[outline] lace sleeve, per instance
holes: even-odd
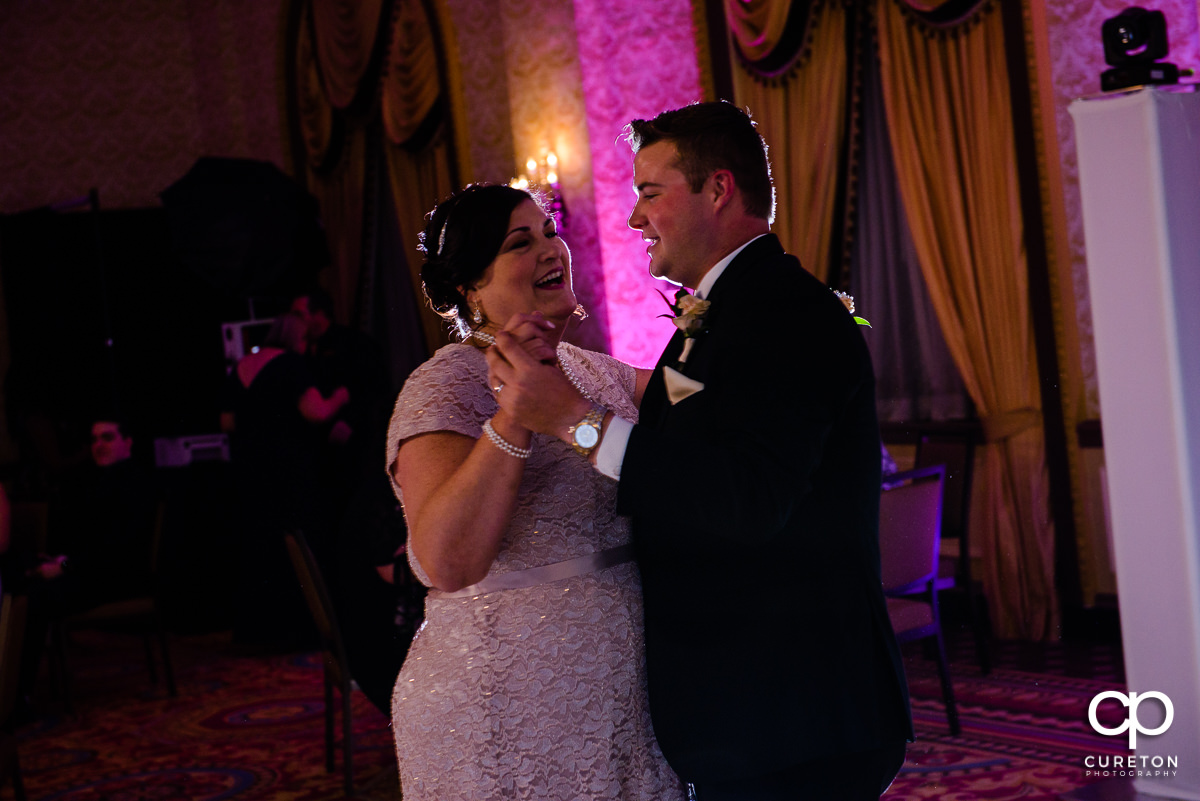
[[[438,431],[449,431],[476,438],[481,435],[483,422],[496,414],[499,406],[487,386],[487,366],[483,354],[471,346],[455,344],[441,349],[409,377],[397,399],[389,427],[386,460],[386,467],[389,471],[402,441],[418,435]]]
[[[585,350],[566,344],[563,348],[564,354],[570,361],[571,368],[576,372],[593,399],[605,406],[619,416],[633,423],[638,422],[638,409],[633,399],[636,391],[636,369],[632,366],[606,354]]]

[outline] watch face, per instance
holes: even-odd
[[[595,446],[599,440],[599,434],[598,430],[594,425],[588,424],[582,424],[575,429],[574,436],[575,442],[582,448],[589,449]]]

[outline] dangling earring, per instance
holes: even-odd
[[[472,318],[475,324],[481,324],[483,321],[483,316],[479,307],[477,305],[474,309]]]
[[[573,314],[578,317],[579,321],[581,322],[585,320],[589,317],[589,314],[581,303],[579,303],[574,310]]]

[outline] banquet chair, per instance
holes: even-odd
[[[942,463],[946,469],[945,487],[939,557],[938,590],[958,589],[964,594],[969,624],[974,639],[977,661],[983,674],[990,673],[989,628],[977,589],[979,582],[973,574],[973,557],[969,533],[969,514],[975,445],[970,436],[925,434],[920,437],[915,454],[915,467],[920,468]]]
[[[944,489],[945,469],[940,465],[890,475],[880,501],[880,546],[883,583],[889,616],[899,643],[933,638],[941,687],[951,734],[957,736],[961,730],[945,650],[938,603],[937,569]]]
[[[345,795],[353,796],[351,680],[348,660],[332,602],[319,566],[303,534],[297,531],[285,535],[285,543],[302,591],[315,623],[320,639],[323,657],[326,769],[332,773],[335,769],[335,758],[333,688],[337,686],[341,698],[342,716],[343,780]]]
[[[165,516],[165,502],[159,501],[150,546],[149,560],[151,587],[148,594],[102,604],[82,612],[63,616],[54,621],[51,626],[51,666],[66,711],[72,712],[70,672],[68,666],[68,641],[70,631],[82,629],[129,630],[141,634],[144,643],[147,667],[152,685],[159,683],[153,645],[157,641],[162,663],[168,695],[173,698],[178,696],[165,627],[158,603],[158,567]]]
[[[28,597],[5,594],[0,599],[0,786],[11,780],[14,796],[17,801],[24,801],[26,797],[21,775],[18,756],[18,740],[11,728],[13,714],[19,691],[19,679]]]

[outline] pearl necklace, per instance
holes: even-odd
[[[560,343],[557,349],[559,354],[558,365],[560,369],[569,381],[581,395],[590,401],[594,401],[590,394],[586,391],[581,381],[578,377],[562,357],[562,343]],[[481,331],[474,331],[471,335],[472,338],[489,346],[495,344],[495,337],[487,332]]]

